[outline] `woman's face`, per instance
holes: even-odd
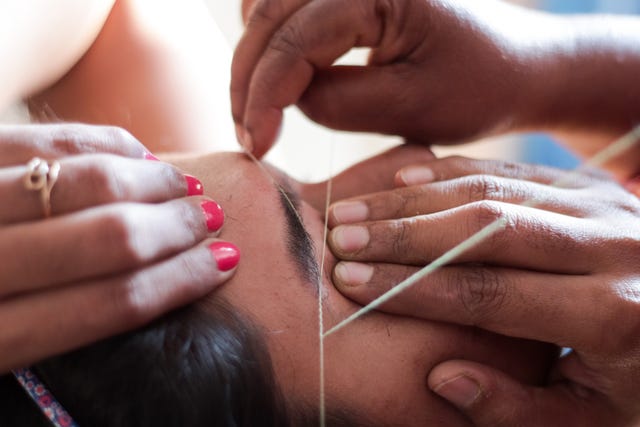
[[[242,256],[236,275],[217,291],[239,310],[247,314],[263,329],[271,355],[277,380],[285,397],[295,403],[316,407],[319,400],[319,349],[318,282],[313,276],[313,264],[319,264],[323,247],[324,220],[322,214],[302,200],[298,211],[311,240],[311,258],[305,258],[304,238],[296,227],[296,217],[286,213],[286,202],[264,171],[243,154],[225,153],[179,163],[183,169],[203,180],[206,193],[223,206],[227,218],[220,238],[233,242],[240,248]],[[374,421],[376,425],[420,426],[429,425],[464,426],[468,422],[427,388],[426,378],[433,366],[445,360],[464,359],[477,361],[498,367],[523,380],[539,383],[544,380],[549,352],[547,348],[529,342],[507,339],[469,328],[387,315],[375,311],[325,339],[325,388],[327,408],[337,407]],[[320,276],[325,331],[356,311],[360,307],[342,296],[332,285],[331,272],[336,260],[328,251]],[[291,186],[294,191],[304,188],[297,183],[287,183],[287,178],[271,167],[270,172],[286,188]],[[349,179],[352,186],[358,183],[358,175]]]

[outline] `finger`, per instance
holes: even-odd
[[[596,179],[603,179],[603,173],[592,169],[588,169],[576,171],[568,171],[540,165],[533,165],[504,161],[472,159],[458,156],[435,160],[421,164],[410,165],[398,171],[395,182],[400,186],[409,186],[447,180],[472,175],[486,175],[530,181],[553,186],[569,188],[582,188],[592,183]]]
[[[132,204],[119,204],[93,209],[40,222],[13,226],[0,230],[0,256],[3,261],[3,267],[0,271],[0,295],[5,296],[119,272],[145,265],[189,248],[206,238],[209,232],[216,232],[222,226],[223,214],[219,205],[205,198],[193,197],[154,205]]]
[[[142,159],[149,154],[143,145],[124,129],[116,127],[73,124],[54,124],[52,125],[0,125],[0,166],[16,166],[24,164],[34,157],[40,157],[46,159],[56,159],[71,155],[97,153],[109,153],[132,158]]]
[[[618,425],[602,400],[584,398],[576,393],[569,384],[561,383],[545,388],[540,388],[524,385],[498,370],[477,363],[465,361],[449,361],[436,366],[429,375],[428,383],[431,390],[455,406],[471,419],[473,425],[480,427],[510,427],[514,426],[529,427],[547,426],[549,427]]]
[[[465,177],[425,184],[357,197],[353,199],[336,203],[330,209],[330,223],[332,227],[339,225],[359,222],[412,217],[440,212],[476,202],[487,201],[495,201],[513,204],[523,204],[547,211],[575,217],[588,217],[594,214],[600,204],[580,191],[556,188],[532,182],[486,175],[471,175]]]
[[[127,201],[133,202],[156,203],[184,196],[202,194],[200,190],[203,186],[195,178],[182,173],[176,168],[166,163],[130,159],[118,156],[99,154],[101,155],[84,155],[68,157],[60,160],[60,173],[50,194],[50,203],[53,215],[59,215],[99,205]],[[13,223],[41,219],[43,215],[43,209],[40,191],[28,191],[23,184],[28,169],[24,166],[0,169],[0,200],[5,201],[8,208],[0,210],[0,223]]]
[[[256,65],[267,46],[271,37],[282,24],[296,11],[307,4],[311,0],[263,0],[255,2],[247,14],[245,33],[239,41],[233,56],[230,88],[231,96],[232,114],[237,127],[242,125],[243,121],[245,106],[250,80]]]
[[[28,365],[45,357],[61,353],[118,333],[141,326],[164,313],[202,297],[227,280],[234,272],[239,259],[239,251],[232,245],[220,241],[208,240],[195,248],[136,272],[112,278],[77,284],[69,287],[48,290],[43,292],[0,302],[0,320],[6,326],[0,332],[0,346],[3,356],[0,361],[0,373],[10,369]]]
[[[625,337],[632,336],[636,322],[628,322],[634,308],[632,303],[622,301],[624,297],[613,295],[610,289],[600,284],[609,278],[592,279],[584,276],[573,276],[477,265],[454,265],[440,268],[415,283],[379,307],[384,312],[436,321],[475,326],[503,335],[552,343],[562,347],[570,347],[594,354],[620,354],[625,351]],[[334,270],[334,284],[345,296],[362,305],[367,305],[418,271],[416,267],[389,264],[340,262]],[[611,334],[612,327],[620,333]]]
[[[414,145],[401,145],[369,159],[364,160],[341,173],[330,180],[332,185],[331,200],[337,200],[394,188],[394,183],[393,179],[397,168],[404,164],[414,162],[418,159],[428,160],[434,157],[433,153],[426,147]],[[302,198],[320,211],[324,213],[327,194],[327,181],[319,183],[303,185]]]
[[[430,215],[338,226],[330,231],[328,242],[334,254],[344,260],[374,261],[416,265],[422,266],[436,259],[478,233],[490,227],[495,229],[472,247],[464,251],[456,258],[455,262],[477,262],[543,271],[571,274],[585,274],[591,271],[594,265],[600,265],[603,261],[589,241],[596,241],[603,231],[591,222],[533,208],[490,201],[482,201]]]
[[[365,132],[375,132],[390,135],[397,135],[425,142],[425,135],[411,132],[417,128],[415,105],[407,102],[407,87],[411,86],[406,77],[409,65],[404,63],[374,67],[348,66],[337,66],[317,71],[297,103],[301,110],[314,121],[332,129]],[[430,135],[435,142],[437,135]]]
[[[364,46],[375,47],[383,41],[386,21],[394,19],[403,7],[383,7],[377,2],[358,0],[347,2],[340,0],[313,1],[297,11],[274,34],[256,66],[250,81],[243,120],[243,124],[252,141],[255,155],[262,155],[272,145],[281,121],[283,108],[296,103],[309,85],[314,75],[314,68],[323,69],[331,66],[335,60],[354,47]],[[334,10],[341,10],[338,15]]]

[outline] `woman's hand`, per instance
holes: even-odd
[[[571,354],[558,360],[547,387],[527,387],[488,367],[461,360],[444,362],[430,373],[429,387],[464,411],[479,426],[626,426],[639,419],[640,405],[637,399],[640,369],[640,201],[612,181],[596,173],[578,174],[539,167],[455,158],[437,160],[401,170],[396,177],[399,184],[412,186],[337,203],[330,212],[333,227],[329,239],[333,252],[344,260],[334,270],[334,282],[345,295],[365,305],[410,275],[498,218],[506,219],[506,226],[467,252],[379,308],[387,312],[480,327],[504,335],[548,342],[574,349]]]
[[[313,120],[333,128],[360,131],[373,131],[403,136],[411,140],[424,142],[461,140],[504,129],[517,121],[520,100],[527,99],[526,107],[532,109],[532,99],[523,91],[532,89],[524,85],[529,68],[523,61],[539,42],[539,29],[541,25],[550,30],[549,17],[495,1],[404,0],[396,1],[356,0],[346,2],[342,0],[256,0],[250,10],[246,1],[243,9],[248,17],[245,35],[239,43],[233,61],[231,91],[234,120],[239,127],[240,138],[252,146],[256,155],[262,156],[274,143],[285,106],[296,104]],[[353,47],[373,47],[367,67],[331,66],[337,59]],[[524,40],[537,34],[524,50]]]
[[[116,128],[70,125],[46,126],[0,126],[0,325],[0,372],[28,365],[39,360],[141,325],[168,311],[202,296],[229,278],[237,262],[238,252],[234,247],[211,239],[223,224],[223,212],[216,203],[203,197],[200,182],[163,162],[144,160],[151,158],[142,145],[126,132]],[[52,165],[57,161],[60,166],[59,178],[50,180],[50,202],[46,201],[47,192],[28,190],[25,185],[29,172],[26,164],[36,156]],[[50,205],[51,217],[45,219],[45,209]]]

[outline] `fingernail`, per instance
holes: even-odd
[[[234,245],[227,242],[215,242],[210,245],[209,248],[213,255],[220,271],[225,272],[235,268],[238,264],[240,256],[240,250]]]
[[[473,379],[465,375],[460,375],[451,379],[443,381],[434,388],[433,391],[458,407],[464,409],[469,408],[478,398],[481,394],[481,389],[479,384]]]
[[[185,175],[185,180],[187,184],[187,195],[190,196],[203,195],[204,193],[203,185],[200,180],[190,175]]]
[[[359,286],[369,282],[373,274],[374,268],[366,264],[349,262],[341,262],[336,265],[335,270],[336,275],[340,283],[349,286]]]
[[[155,161],[159,161],[159,158],[158,158],[149,152],[144,151],[144,159],[149,160]]]
[[[224,213],[220,205],[215,202],[211,201],[204,201],[201,205],[203,210],[205,214],[206,222],[209,232],[214,232],[219,230],[222,226],[224,222]]]
[[[333,216],[338,223],[351,223],[365,221],[369,215],[369,210],[367,205],[363,202],[340,202],[333,205],[332,210]]]
[[[357,226],[341,226],[334,229],[332,232],[333,241],[340,250],[348,253],[357,251],[367,246],[369,242],[370,236],[368,231],[365,227]]]
[[[424,167],[409,167],[404,169],[400,172],[400,176],[403,182],[408,186],[421,184],[433,182],[435,180],[435,176],[432,170],[428,168]]]

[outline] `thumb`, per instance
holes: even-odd
[[[468,361],[449,361],[436,366],[431,372],[428,378],[428,384],[431,390],[454,405],[461,411],[478,427],[495,427],[532,426],[538,427],[597,426],[608,425],[602,415],[604,411],[597,411],[599,405],[576,393],[568,383],[561,383],[543,388],[525,385],[515,380],[502,372],[488,366]]]
[[[334,129],[351,131],[372,132],[410,137],[423,135],[413,135],[412,128],[415,128],[415,118],[418,105],[410,106],[415,96],[412,86],[405,73],[400,75],[392,66],[334,66],[334,67],[317,70],[313,79],[297,103],[298,107],[312,120],[320,124]]]

